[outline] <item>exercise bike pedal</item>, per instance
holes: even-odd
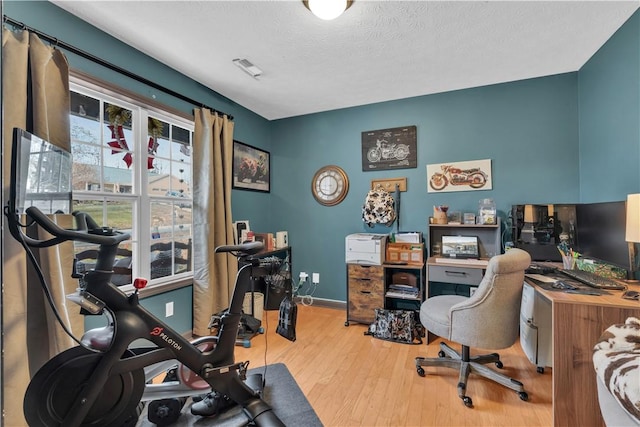
[[[182,409],[186,401],[186,398],[169,398],[167,399],[162,399],[151,401],[148,405],[148,420],[156,425],[161,427],[170,425],[177,421],[181,414]]]
[[[177,421],[181,414],[182,409],[186,402],[186,397],[181,397],[179,398],[168,398],[151,401],[148,405],[148,420],[156,425],[161,427],[170,425]],[[166,375],[163,382],[169,382],[178,380],[176,367],[166,371]]]

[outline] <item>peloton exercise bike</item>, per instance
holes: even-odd
[[[94,269],[78,275],[74,261],[74,276],[83,278],[76,293],[66,296],[81,307],[82,315],[106,315],[109,325],[86,332],[75,346],[53,357],[33,376],[24,397],[24,414],[29,426],[63,427],[136,425],[140,402],[169,397],[191,396],[213,391],[225,396],[242,407],[249,426],[285,426],[258,392],[244,382],[248,362],[234,362],[234,352],[244,297],[249,287],[253,255],[262,250],[263,244],[258,242],[216,248],[216,253],[229,253],[243,258],[247,263],[238,271],[229,309],[221,318],[217,336],[206,336],[190,342],[140,305],[138,291],[146,285],[146,279],[134,280],[135,292],[128,296],[110,281],[119,243],[130,238],[128,234],[106,227],[101,227],[86,213],[74,212],[76,229],[63,229],[52,221],[39,207],[65,205],[71,207],[71,154],[17,128],[14,133],[10,195],[5,211],[11,235],[22,244],[37,271],[39,267],[30,248],[45,248],[67,241],[75,241],[99,245],[99,255]],[[150,379],[176,363],[179,381],[152,385]],[[36,223],[54,237],[44,240],[28,237],[23,229]],[[44,167],[58,161],[68,176],[51,179],[51,172]],[[134,341],[142,339],[152,342],[154,346],[136,347]],[[40,175],[48,181],[36,187],[34,182]],[[43,276],[39,274],[42,284],[46,288]],[[73,337],[62,323],[64,329]]]

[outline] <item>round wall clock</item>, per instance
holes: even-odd
[[[311,186],[311,190],[314,197],[318,202],[326,206],[331,206],[336,205],[342,201],[347,195],[349,184],[348,178],[344,170],[337,166],[333,165],[329,165],[321,168],[314,175]]]

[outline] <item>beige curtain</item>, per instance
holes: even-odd
[[[233,230],[231,208],[232,171],[233,153],[233,133],[234,123],[225,116],[221,116],[206,109],[196,109],[194,113],[195,117],[195,126],[193,148],[193,222],[194,230],[193,235],[194,259],[193,298],[194,302],[193,331],[194,335],[203,336],[209,334],[208,325],[212,315],[228,307],[237,271],[237,260],[230,255],[213,253],[216,246],[233,243]]]
[[[3,182],[2,205],[6,206],[9,184],[13,127],[25,129],[57,145],[68,149],[70,144],[68,64],[63,53],[46,45],[35,35],[25,31],[13,32],[3,27],[2,42],[2,126],[3,160],[2,164]],[[3,348],[4,356],[2,367],[4,410],[4,423],[8,426],[21,426],[26,425],[22,412],[22,402],[26,387],[32,375],[53,355],[73,345],[72,341],[57,323],[44,298],[39,282],[28,265],[24,249],[9,235],[5,216],[2,234],[2,281],[4,291],[2,295]],[[62,317],[74,334],[81,335],[83,330],[83,320],[76,305],[66,308],[64,295],[73,291],[78,283],[70,278],[73,247],[71,242],[48,249],[35,250],[43,271]],[[71,227],[71,218],[67,215],[55,215],[54,220],[64,227]],[[31,231],[40,234],[45,233],[40,230]]]

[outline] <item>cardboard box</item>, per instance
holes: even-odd
[[[386,261],[394,263],[402,262],[414,265],[420,265],[424,263],[424,243],[388,243],[386,249]]]

